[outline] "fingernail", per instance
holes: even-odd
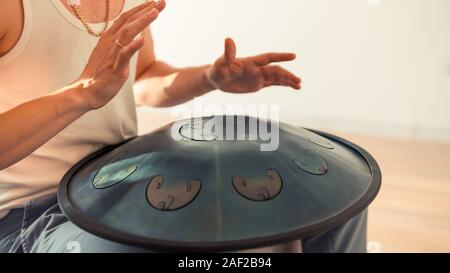
[[[158,12],[158,10],[154,8],[148,13],[149,17],[153,18],[153,17],[157,16]]]

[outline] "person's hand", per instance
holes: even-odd
[[[138,6],[122,14],[109,29],[102,35],[93,51],[85,68],[78,80],[74,83],[82,86],[80,94],[82,100],[90,110],[98,109],[102,107],[115,97],[129,77],[130,69],[130,59],[137,53],[144,43],[144,39],[139,34],[145,30],[158,16],[161,11],[165,8],[165,1],[161,0],[156,3],[152,1]]]
[[[232,39],[228,38],[225,42],[225,54],[217,60],[207,71],[207,76],[212,85],[216,88],[226,92],[235,93],[246,93],[255,92],[270,86],[284,86],[299,89],[301,88],[301,79],[287,70],[277,65],[271,63],[291,61],[295,59],[296,55],[292,53],[268,53],[252,57],[244,58],[236,58],[236,45]]]

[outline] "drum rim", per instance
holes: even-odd
[[[326,232],[349,221],[354,217],[366,210],[378,194],[381,188],[382,180],[381,170],[375,158],[368,152],[360,146],[338,136],[328,133],[316,130],[306,129],[321,136],[340,143],[357,153],[367,162],[372,174],[372,180],[370,185],[365,194],[350,207],[326,220],[314,223],[310,225],[290,231],[268,236],[238,240],[224,241],[194,242],[186,242],[152,239],[125,233],[108,227],[102,224],[97,223],[88,217],[70,201],[68,193],[68,186],[72,177],[82,166],[115,149],[133,140],[134,138],[116,145],[106,147],[86,157],[73,166],[64,176],[59,185],[57,194],[59,206],[66,217],[73,223],[80,228],[90,233],[108,240],[133,246],[159,251],[173,251],[196,252],[206,251],[217,252],[241,250],[252,249],[276,245],[305,238]]]

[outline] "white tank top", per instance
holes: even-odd
[[[0,113],[61,88],[76,80],[81,73],[98,39],[87,32],[81,22],[63,6],[60,0],[51,0],[41,1],[23,0],[24,12],[24,27],[23,32],[16,46],[6,55],[0,58]],[[136,57],[132,60],[130,77],[116,97],[102,109],[87,113],[29,156],[11,167],[0,171],[0,219],[12,208],[22,207],[28,200],[57,191],[58,182],[71,166],[87,155],[107,145],[118,143],[137,135],[136,107],[132,89],[135,75]],[[145,0],[126,0],[123,9],[125,11],[143,2]],[[95,31],[100,31],[105,24],[91,24]]]

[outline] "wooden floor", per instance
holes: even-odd
[[[368,237],[371,247],[374,251],[389,252],[450,252],[450,145],[411,141],[385,139],[353,135],[338,134],[358,144],[368,150],[377,160],[382,170],[383,182],[381,192],[370,208]]]

